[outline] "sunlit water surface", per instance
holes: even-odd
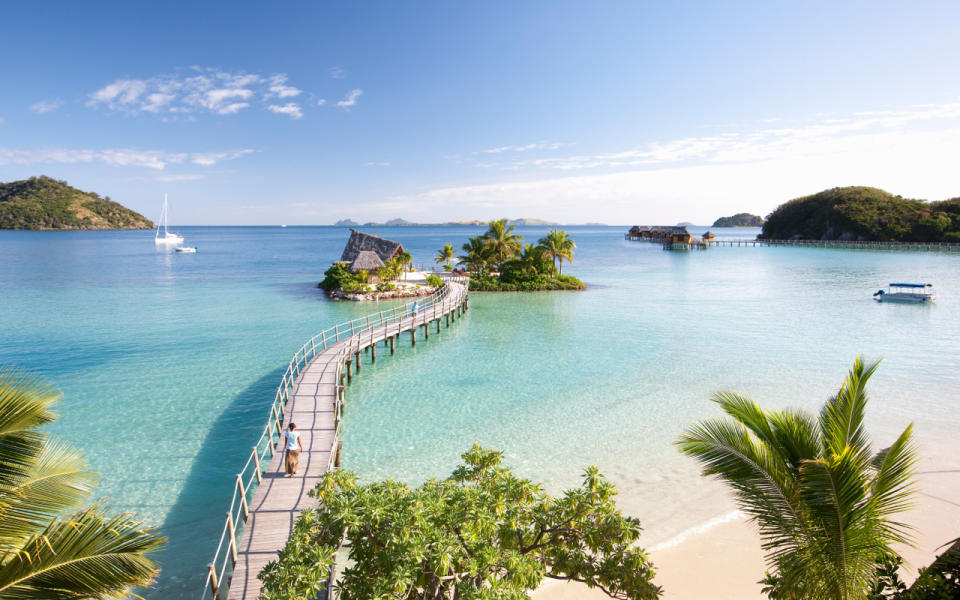
[[[663,252],[658,246],[623,240],[623,228],[567,228],[577,244],[576,261],[564,269],[587,282],[588,291],[527,294],[473,294],[467,317],[411,349],[405,337],[394,356],[366,366],[349,391],[344,426],[344,464],[367,478],[395,477],[412,483],[448,474],[472,442],[503,450],[511,467],[556,491],[577,484],[583,468],[594,463],[620,487],[622,508],[642,519],[647,545],[661,544],[690,527],[728,512],[733,507],[718,485],[701,480],[693,463],[678,453],[672,443],[686,425],[717,412],[708,397],[720,388],[744,391],[768,406],[817,407],[836,389],[856,354],[885,359],[871,386],[870,429],[879,442],[890,441],[907,422],[915,421],[926,469],[960,467],[960,369],[960,254],[780,248],[713,248],[705,252]],[[102,478],[99,494],[161,526],[171,542],[161,558],[164,570],[152,598],[195,598],[218,536],[234,480],[262,426],[282,370],[298,345],[324,327],[373,310],[374,304],[328,302],[315,287],[323,271],[338,257],[349,231],[333,227],[291,228],[181,228],[197,255],[157,250],[147,232],[0,232],[0,364],[15,364],[45,377],[65,393],[53,432],[82,448]],[[418,262],[429,262],[444,242],[459,247],[477,228],[415,227],[371,230],[402,242]],[[932,306],[877,304],[870,296],[879,286],[898,280],[934,282],[941,298]],[[716,230],[721,237],[753,237],[757,230]],[[519,230],[531,242],[546,232],[542,227]]]

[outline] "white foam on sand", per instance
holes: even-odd
[[[679,545],[691,536],[702,534],[720,525],[734,521],[742,520],[746,518],[746,514],[739,510],[735,510],[728,513],[713,518],[689,528],[685,530],[673,537],[665,541],[645,549],[649,552],[658,552]]]

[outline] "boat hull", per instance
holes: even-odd
[[[916,303],[920,304],[932,302],[934,300],[934,296],[924,296],[905,294],[888,293],[875,297],[875,300],[879,302]]]

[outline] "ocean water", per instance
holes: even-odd
[[[594,463],[620,487],[620,506],[643,521],[647,546],[662,545],[685,531],[729,513],[733,506],[719,485],[700,479],[695,465],[672,446],[685,426],[717,412],[708,397],[721,388],[744,391],[768,406],[818,407],[838,386],[855,355],[884,360],[871,385],[870,428],[879,446],[913,420],[927,469],[960,467],[960,254],[787,248],[712,248],[708,251],[664,252],[657,245],[623,240],[624,228],[567,227],[577,245],[576,261],[563,268],[587,282],[588,291],[527,294],[474,294],[468,314],[454,326],[365,367],[349,389],[344,425],[344,463],[366,478],[394,477],[411,482],[447,475],[474,441],[504,451],[509,465],[555,492],[578,483],[583,468]],[[330,262],[338,258],[349,231],[332,227],[244,228],[186,227],[178,229],[200,251],[192,256],[154,248],[151,232],[0,232],[0,363],[26,368],[55,384],[64,394],[52,432],[81,447],[102,478],[98,494],[160,526],[170,539],[159,584],[148,598],[193,598],[202,586],[205,566],[214,550],[236,474],[258,435],[280,376],[295,348],[321,328],[374,310],[375,304],[329,302],[315,286]],[[465,227],[413,227],[370,230],[403,243],[418,263],[427,263],[445,242],[458,246],[481,229]],[[933,306],[877,304],[871,292],[895,280],[931,281],[941,297]],[[757,230],[714,230],[721,237],[753,237]],[[546,228],[520,228],[527,241],[535,241]]]

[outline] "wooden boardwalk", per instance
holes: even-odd
[[[415,344],[418,329],[422,328],[426,338],[435,324],[438,333],[443,320],[449,326],[467,307],[467,290],[464,284],[449,281],[446,295],[413,315],[401,312],[399,317],[387,321],[381,313],[373,325],[314,352],[312,357],[298,373],[281,416],[274,412],[273,417],[285,430],[291,421],[296,423],[303,445],[297,477],[289,478],[284,474],[284,452],[277,450],[273,455],[252,498],[239,514],[247,514],[235,548],[228,543],[227,550],[236,556],[228,585],[217,586],[217,574],[209,575],[204,592],[213,591],[213,597],[231,600],[255,600],[259,595],[261,586],[257,576],[263,567],[275,558],[287,539],[299,512],[316,501],[307,495],[324,472],[339,465],[339,439],[340,408],[343,397],[343,383],[361,370],[361,358],[365,350],[375,362],[377,345],[381,342],[392,353],[401,333],[409,332],[411,342]],[[232,536],[233,528],[241,525],[238,518],[235,526],[228,517],[227,528]],[[238,487],[245,490],[242,477],[238,476]]]

